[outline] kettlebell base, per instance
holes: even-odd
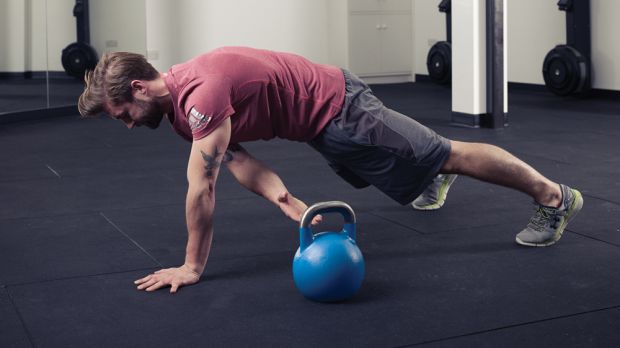
[[[355,295],[361,286],[365,272],[365,265],[361,252],[353,240],[349,238],[345,232],[324,232],[316,235],[312,244],[302,252],[299,248],[293,261],[293,277],[295,285],[302,295],[311,300],[319,302],[340,302],[348,299]]]

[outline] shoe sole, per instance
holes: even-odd
[[[445,202],[450,187],[456,179],[458,175],[447,175],[448,180],[443,182],[440,188],[439,198],[438,202],[428,205],[420,206],[412,203],[412,207],[417,210],[436,210],[442,207]]]
[[[535,243],[525,242],[520,239],[516,236],[516,242],[521,245],[527,246],[538,247],[545,247],[550,246],[554,244],[562,237],[564,230],[567,225],[579,212],[583,206],[583,198],[580,192],[572,188],[571,190],[575,197],[566,218],[558,229],[557,229],[553,239],[547,242],[543,243]]]

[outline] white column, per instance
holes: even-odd
[[[487,0],[452,0],[452,120],[454,124],[473,127],[486,126],[494,122],[489,122],[492,110],[487,110],[487,97],[493,94],[487,93],[487,89],[496,88],[503,88],[503,105],[499,108],[507,113],[507,51],[506,36],[507,1],[503,1],[503,64],[498,65],[503,69],[503,86],[497,86],[487,85],[487,64],[492,64],[491,60],[487,61],[487,40],[493,40],[492,36],[487,39]],[[493,127],[502,127],[503,125],[493,125]]]

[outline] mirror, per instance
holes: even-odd
[[[2,0],[0,6],[0,113],[33,109],[46,108],[48,104],[47,91],[48,87],[46,77],[47,66],[45,44],[45,7],[32,0]]]
[[[82,79],[69,76],[62,64],[62,52],[67,46],[78,41],[77,19],[74,15],[75,0],[0,0],[0,115],[22,111],[55,108],[76,105],[84,86]],[[90,33],[88,39],[98,56],[107,51],[130,51],[146,55],[146,19],[145,0],[88,0]]]
[[[73,105],[77,105],[77,99],[82,92],[84,87],[83,78],[83,73],[79,76],[72,76],[65,71],[62,62],[62,58],[64,51],[68,46],[77,41],[77,18],[74,14],[76,4],[76,0],[42,0],[47,4],[46,8],[47,28],[47,57],[48,77],[49,91],[48,89],[49,103],[48,107],[52,108]],[[81,57],[73,55],[67,56],[68,60],[74,60]],[[92,59],[93,63],[96,62],[97,57],[95,55]],[[83,9],[88,10],[87,6]]]
[[[63,51],[67,46],[85,41],[95,51],[98,59],[104,52],[115,51],[129,51],[146,55],[146,19],[145,0],[88,0],[88,33],[78,33],[84,28],[74,15],[75,0],[46,0],[54,4],[54,9],[48,7],[48,18],[57,18],[58,24],[53,30],[49,30],[50,51],[49,56],[50,70],[54,72],[55,79],[50,78],[50,106],[57,107],[77,104],[77,100],[84,87],[82,79],[70,77],[64,70],[61,57]],[[62,7],[58,2],[63,2]]]

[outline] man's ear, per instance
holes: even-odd
[[[132,92],[144,95],[147,93],[147,87],[143,80],[132,80],[130,84],[132,88]]]

